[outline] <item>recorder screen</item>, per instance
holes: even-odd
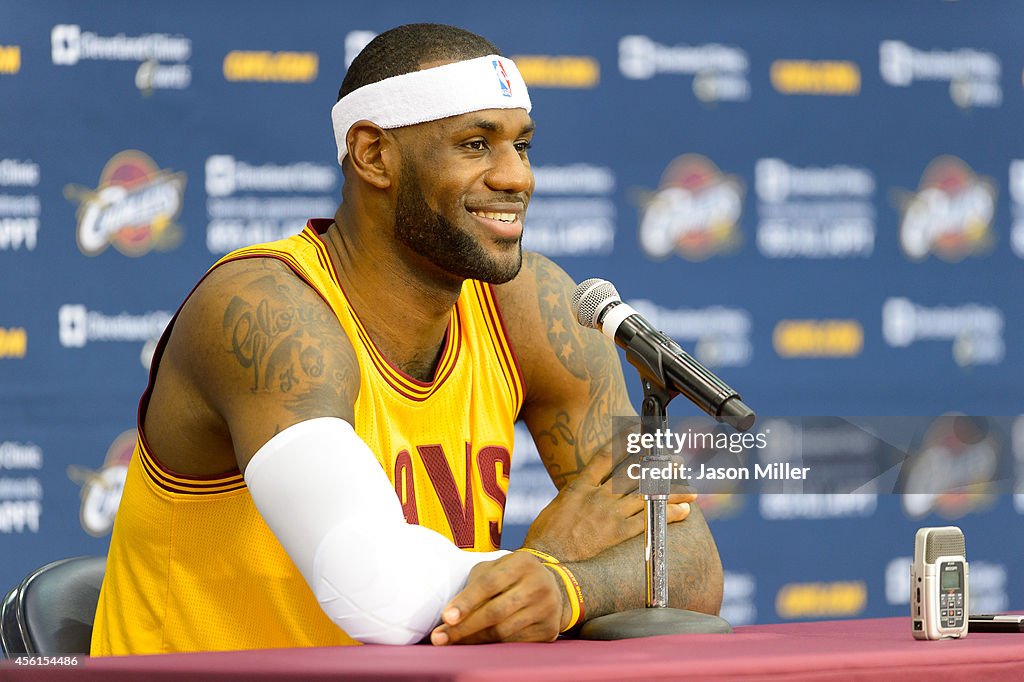
[[[943,570],[941,578],[941,589],[944,590],[958,589],[961,587],[960,574],[958,570]]]

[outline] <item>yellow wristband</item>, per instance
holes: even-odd
[[[561,578],[565,587],[569,599],[571,610],[570,621],[568,625],[560,631],[563,633],[573,628],[583,620],[584,614],[584,601],[582,592],[578,582],[572,572],[565,566],[561,564],[545,563],[544,565],[556,572]]]
[[[520,551],[529,553],[535,556],[545,563],[556,564],[560,563],[558,559],[544,552],[532,548],[522,547],[515,551]]]

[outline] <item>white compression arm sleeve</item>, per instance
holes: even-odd
[[[377,459],[346,420],[325,416],[301,422],[278,433],[259,449],[246,468],[245,479],[256,507],[304,577],[327,615],[350,636],[365,643],[406,644],[419,641],[439,622],[443,606],[464,587],[470,568],[481,562],[497,559],[508,552],[471,552],[458,549],[451,541],[433,530],[406,523],[397,496]]]

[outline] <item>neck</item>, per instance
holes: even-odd
[[[373,239],[366,236],[390,233],[390,226],[375,225],[362,230],[343,207],[336,213],[335,222],[324,235],[326,245],[348,299],[378,349],[390,362],[418,380],[430,380],[441,354],[453,307],[461,292],[462,280],[443,272],[392,239]]]

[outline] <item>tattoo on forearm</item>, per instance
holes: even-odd
[[[257,280],[246,294],[233,297],[226,309],[222,324],[229,354],[244,368],[250,370],[252,379],[250,390],[254,392],[276,391],[289,395],[283,404],[298,417],[315,416],[347,396],[352,379],[353,363],[334,346],[324,341],[336,337],[339,331],[338,322],[325,306],[312,306],[304,303],[297,288],[305,285],[298,283],[282,283],[279,277],[268,276]]]

